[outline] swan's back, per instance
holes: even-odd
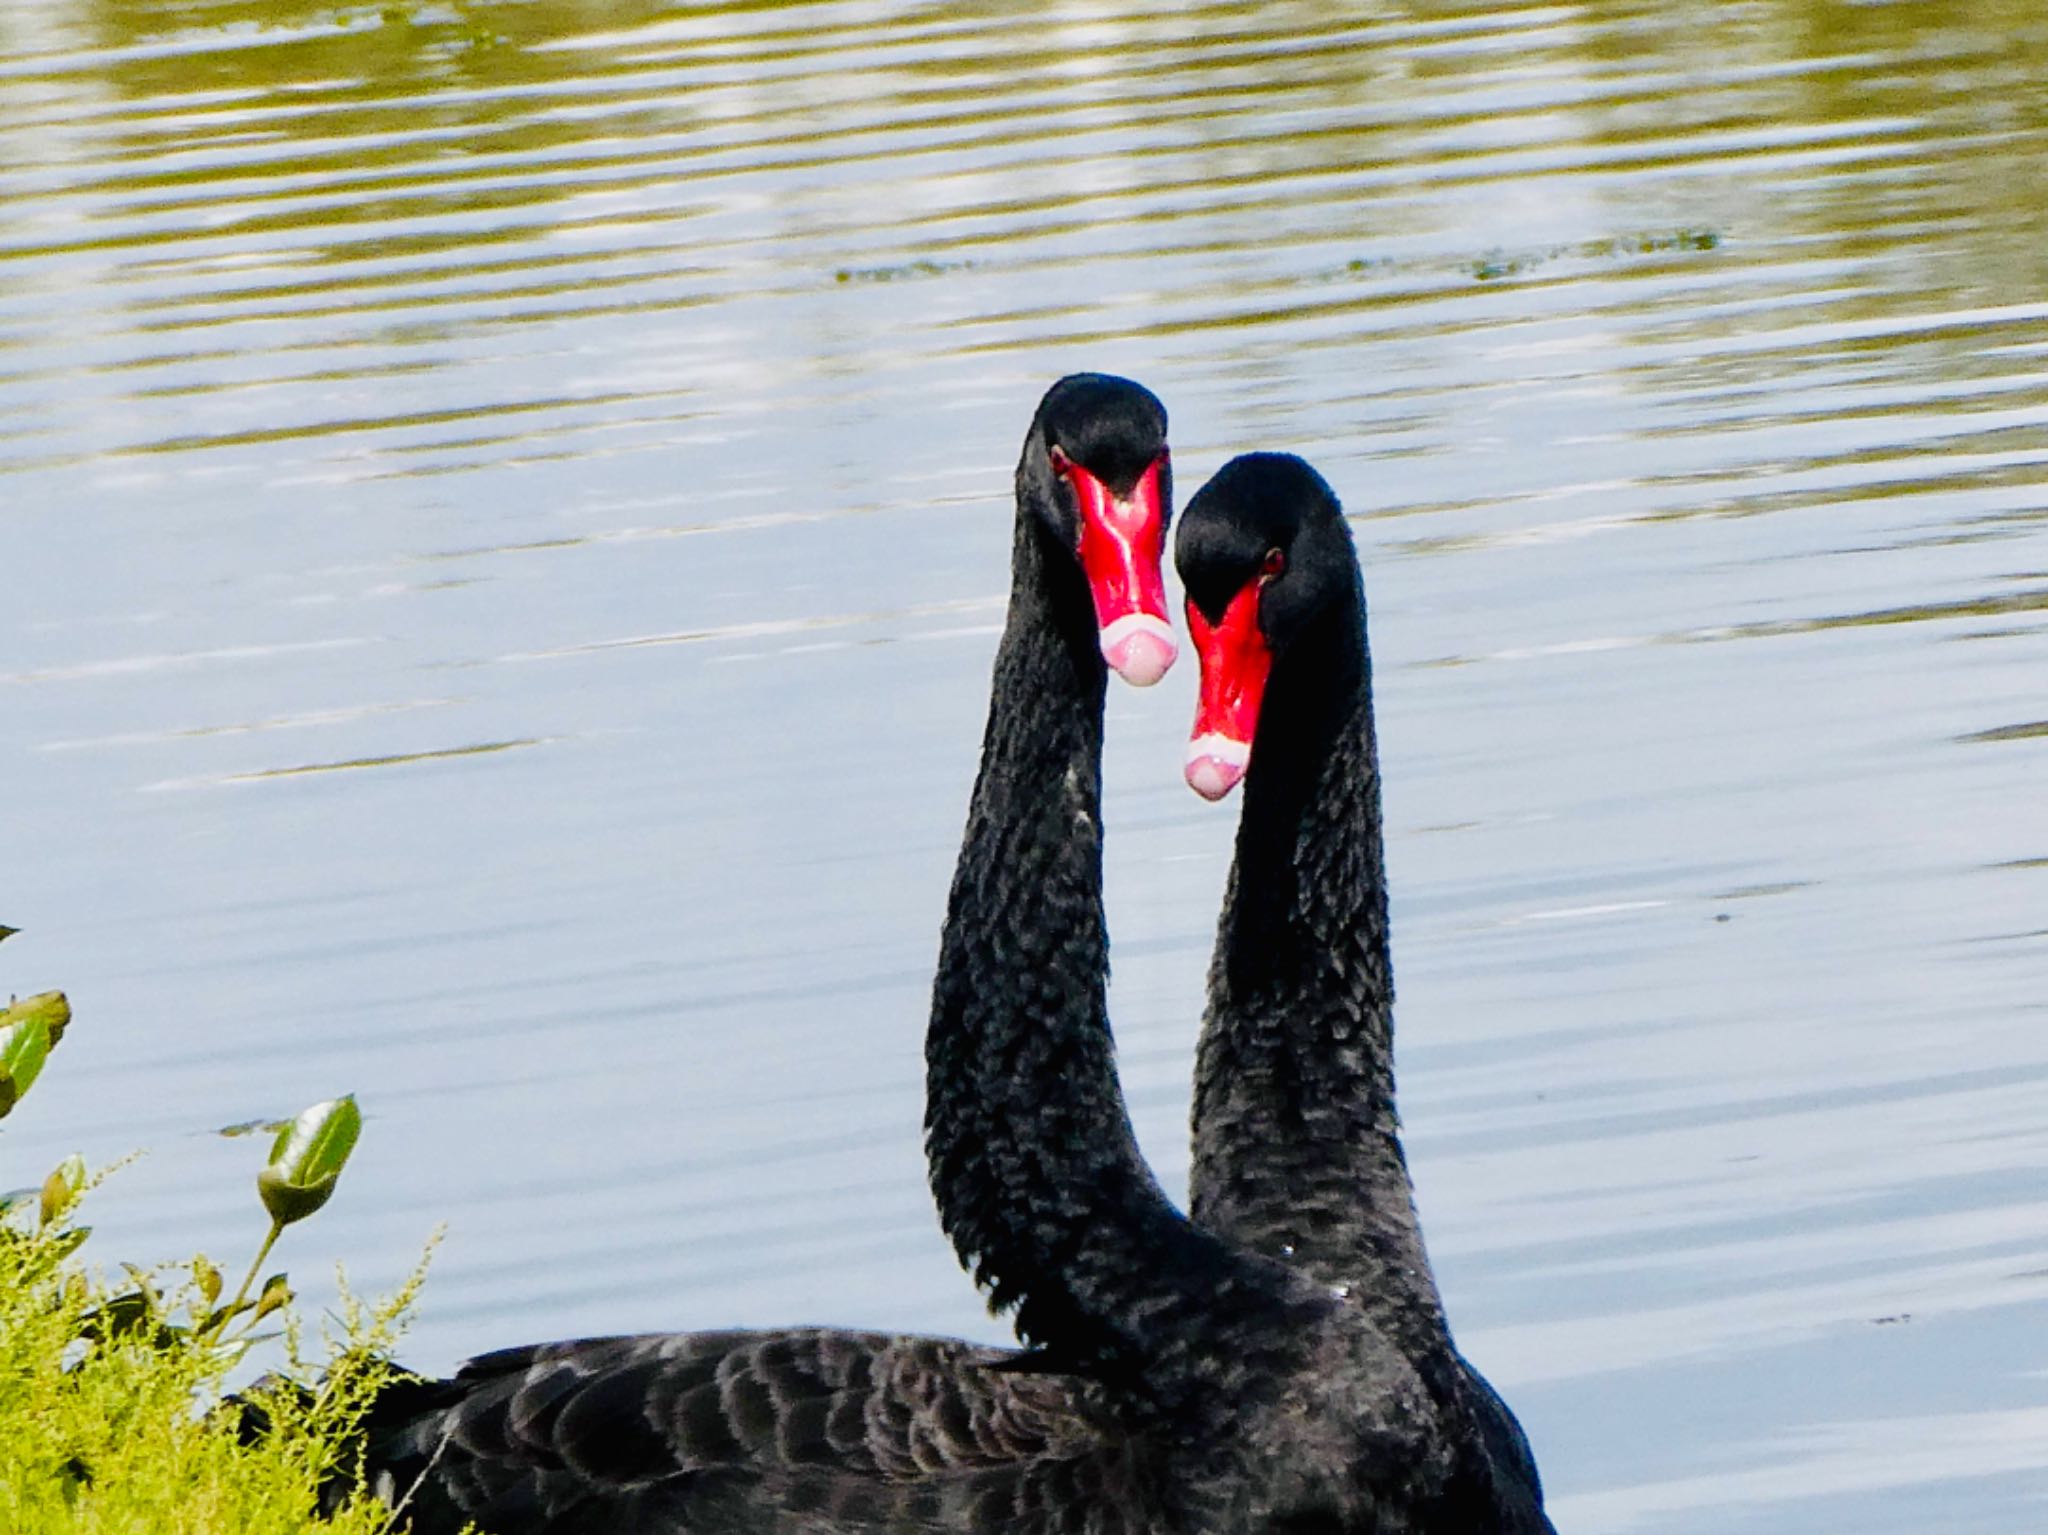
[[[366,1432],[373,1493],[405,1508],[418,1532],[456,1531],[472,1520],[482,1529],[545,1530],[551,1535],[675,1535],[681,1531],[1056,1530],[1119,1528],[1112,1491],[1126,1474],[1122,1439],[1091,1387],[1067,1377],[1014,1368],[1015,1354],[950,1340],[812,1329],[609,1338],[508,1349],[473,1360],[453,1380],[399,1385],[381,1397]]]

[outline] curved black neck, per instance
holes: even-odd
[[[1150,1395],[1163,1384],[1153,1363],[1173,1315],[1199,1303],[1202,1270],[1220,1259],[1215,1243],[1195,1232],[1163,1196],[1137,1147],[1119,1088],[1106,1009],[1107,941],[1101,890],[1100,764],[1105,677],[1088,596],[1080,571],[1032,515],[1019,515],[1009,615],[996,661],[990,715],[944,931],[927,1042],[926,1148],[942,1226],[997,1308],[1015,1305],[1019,1334],[1069,1367],[1133,1376],[1143,1360]]]
[[[1235,860],[1210,976],[1209,1008],[1198,1052],[1190,1203],[1194,1219],[1214,1232],[1344,1290],[1367,1309],[1439,1319],[1442,1312],[1417,1221],[1395,1110],[1392,1038],[1392,983],[1379,783],[1362,597],[1335,603],[1274,663],[1247,778]]]

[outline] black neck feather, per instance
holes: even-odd
[[[1019,518],[1009,618],[996,660],[991,710],[943,936],[928,1037],[927,1153],[943,1227],[997,1309],[1015,1305],[1019,1333],[1066,1365],[1112,1376],[1135,1373],[1183,1306],[1199,1304],[1200,1270],[1221,1255],[1171,1208],[1140,1155],[1118,1083],[1106,1010],[1107,942],[1101,891],[1100,763],[1105,676],[1084,581],[1075,565],[1030,514]],[[1148,1363],[1148,1393],[1165,1383]]]
[[[1421,1238],[1395,1112],[1392,1036],[1392,982],[1379,782],[1362,596],[1332,603],[1274,664],[1248,774],[1234,866],[1210,977],[1210,1004],[1198,1055],[1191,1202],[1194,1219],[1218,1234],[1349,1292],[1365,1308],[1439,1324],[1440,1306]]]

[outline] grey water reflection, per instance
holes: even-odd
[[[1008,465],[1036,392],[1074,366],[1132,372],[1169,400],[1184,485],[1251,445],[1310,453],[1355,510],[1372,594],[1394,863],[1405,1116],[1425,1217],[1461,1338],[1529,1423],[1565,1530],[1668,1532],[2030,1529],[2047,1494],[2048,804],[2048,211],[2048,23],[2033,0],[1582,4],[477,4],[438,8],[73,0],[0,14],[0,704],[9,986],[67,986],[81,1022],[1,1149],[17,1183],[63,1152],[151,1151],[100,1198],[105,1254],[231,1246],[248,1231],[247,1145],[204,1132],[354,1087],[372,1115],[349,1185],[288,1261],[388,1284],[437,1220],[451,1225],[413,1344],[429,1366],[501,1341],[596,1330],[817,1320],[996,1335],[933,1228],[918,1146],[921,1015],[1006,578]],[[1182,1178],[1188,1065],[1230,824],[1177,785],[1190,677],[1112,700],[1109,812],[1118,1035],[1141,1136],[1171,1183]]]

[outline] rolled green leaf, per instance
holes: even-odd
[[[10,1002],[0,1013],[0,1027],[6,1027],[31,1018],[41,1018],[50,1034],[49,1044],[53,1047],[60,1041],[71,1020],[71,1010],[65,994],[60,991],[51,991]]]
[[[76,1201],[84,1189],[88,1176],[86,1165],[80,1156],[74,1154],[64,1159],[49,1175],[40,1193],[39,1210],[39,1223],[46,1227],[62,1217]]]
[[[259,1322],[268,1315],[290,1304],[295,1297],[288,1284],[285,1273],[272,1274],[264,1283],[255,1306],[253,1321]]]
[[[312,1215],[326,1203],[360,1133],[361,1115],[351,1095],[312,1106],[281,1131],[272,1147],[269,1163],[258,1175],[259,1194],[268,1213],[280,1227]]]
[[[51,991],[30,996],[20,1005],[41,1014],[49,1025],[52,1049],[60,1042],[72,1020],[72,1011],[66,995],[61,991]]]
[[[333,1175],[308,1183],[293,1183],[275,1169],[267,1167],[258,1174],[259,1195],[267,1212],[280,1227],[305,1219],[318,1211],[330,1198],[337,1181]]]
[[[4,942],[8,938],[21,931],[16,928],[0,924],[0,942]]]
[[[30,1014],[14,1019],[17,1008],[10,1008],[5,1016],[10,1020],[0,1030],[0,1118],[9,1113],[34,1083],[46,1060],[52,1042],[48,1022],[39,1014]]]

